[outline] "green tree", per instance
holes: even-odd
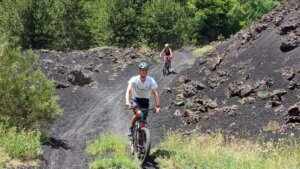
[[[89,18],[90,14],[84,7],[84,0],[73,1],[71,0],[51,0],[47,1],[39,0],[21,0],[17,1],[13,0],[6,0],[1,2],[0,10],[1,9],[0,17],[2,21],[0,27],[1,32],[8,34],[12,37],[16,37],[20,40],[16,41],[25,49],[33,48],[37,49],[41,48],[58,49],[64,49],[68,48],[75,49],[86,49],[92,44],[90,29],[86,23],[86,18]]]
[[[109,39],[112,35],[112,29],[109,28],[109,20],[108,22],[110,9],[114,6],[114,0],[105,0],[107,1],[100,0],[97,0],[93,1],[87,1],[85,4],[85,10],[89,11],[92,15],[85,20],[87,20],[87,24],[90,29],[90,31],[92,35],[92,47],[102,46],[106,46],[109,42]]]
[[[144,4],[148,0],[115,0],[115,2],[113,6],[109,9],[108,18],[108,26],[112,31],[111,36],[109,39],[109,44],[118,46],[123,47],[137,46],[139,41],[140,41],[140,28],[141,24],[140,17],[141,11]]]
[[[25,11],[27,5],[25,1],[17,1],[17,2],[9,0],[2,0],[4,1],[0,1],[0,35],[5,35],[7,36],[9,41],[12,42],[16,43],[16,45],[20,45],[21,43],[21,35],[24,31],[24,27],[23,23],[22,12]]]
[[[239,14],[242,12],[239,8],[238,1],[236,0],[192,0],[192,3],[191,3],[196,10],[195,11],[193,19],[193,37],[197,38],[197,43],[202,44],[200,43],[205,43],[217,39],[218,35],[223,35],[227,37],[240,29],[239,20],[234,14]]]
[[[254,21],[260,19],[263,15],[267,13],[275,7],[279,5],[280,3],[286,1],[284,0],[239,0],[244,11],[245,11],[245,15],[244,20],[241,21],[241,25],[244,27],[247,26]]]
[[[57,46],[56,44],[59,39],[60,34],[59,32],[63,27],[63,23],[55,18],[60,18],[57,13],[58,10],[54,7],[56,2],[54,1],[35,1],[29,0],[31,1],[27,1],[26,9],[22,13],[24,30],[21,35],[21,44],[24,49],[35,48],[33,49],[48,48],[56,48]]]
[[[183,45],[187,37],[188,28],[187,24],[188,18],[185,12],[185,8],[181,6],[181,4],[172,0],[152,0],[146,4],[142,13],[142,26],[143,38],[150,47],[158,49],[163,47],[165,43],[170,43],[172,47],[176,48]]]
[[[11,47],[9,43],[6,43],[0,38],[1,43],[0,50],[0,110],[1,114],[0,118],[0,122],[4,123],[5,121],[7,127],[15,126],[19,129],[34,129],[38,128],[43,124],[50,123],[54,121],[62,112],[57,103],[58,99],[55,93],[55,87],[53,81],[48,80],[43,74],[40,69],[35,68],[37,58],[30,52],[23,52],[23,55],[18,48]]]
[[[92,42],[92,35],[89,28],[87,22],[86,24],[86,19],[90,17],[91,16],[90,12],[85,10],[84,6],[85,0],[60,0],[60,3],[62,3],[64,12],[62,16],[64,28],[64,32],[63,30],[64,35],[59,40],[64,42],[65,43],[63,47],[63,48],[80,49],[85,49],[89,48]]]

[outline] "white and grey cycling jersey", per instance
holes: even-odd
[[[145,98],[150,99],[152,91],[152,90],[157,88],[158,86],[156,82],[152,77],[148,76],[146,76],[146,79],[144,83],[142,83],[140,79],[140,75],[139,75],[132,77],[128,82],[128,84],[132,86],[132,98]]]

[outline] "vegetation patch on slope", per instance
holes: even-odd
[[[29,162],[32,164],[37,164],[37,160],[41,154],[41,144],[40,139],[41,135],[40,132],[21,131],[17,132],[16,128],[11,128],[7,130],[5,130],[3,126],[0,126],[0,167],[9,166],[22,166],[27,165],[25,164]],[[17,163],[12,161],[18,161],[18,165]]]
[[[55,86],[52,80],[47,79],[40,69],[36,68],[37,58],[32,52],[21,52],[19,48],[15,47],[5,39],[6,38],[1,36],[0,40],[0,110],[1,114],[0,119],[0,167],[5,166],[25,166],[28,161],[36,161],[41,154],[41,129],[45,129],[45,125],[49,124],[59,117],[62,111],[57,103],[58,99],[55,94]],[[30,166],[35,165],[31,162]]]
[[[132,158],[129,153],[128,145],[128,141],[124,138],[118,138],[117,136],[110,134],[103,134],[89,143],[88,142],[87,149],[87,154],[94,160],[91,160],[89,167],[92,169],[117,168],[121,168],[138,169],[139,167],[138,163],[132,159]]]
[[[215,51],[215,47],[220,43],[216,41],[212,42],[210,44],[201,46],[201,47],[193,51],[193,55],[196,57],[202,58],[204,55],[208,53],[213,51],[214,49]]]
[[[266,169],[270,168],[277,169],[284,169],[299,168],[300,165],[299,160],[300,153],[299,144],[292,138],[280,141],[279,143],[271,142],[261,143],[252,141],[234,138],[225,138],[221,133],[211,134],[198,134],[194,133],[191,135],[187,136],[174,132],[172,132],[167,134],[166,140],[156,147],[153,154],[157,157],[158,162],[162,168],[170,169],[177,168],[218,168],[222,169],[237,168],[245,168]]]

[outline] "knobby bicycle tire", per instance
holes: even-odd
[[[150,152],[151,144],[150,137],[150,133],[148,129],[144,127],[140,129],[142,133],[143,132],[144,132],[144,136],[146,136],[146,139],[144,145],[143,144],[145,152],[144,151],[142,160],[141,158],[139,158],[138,152],[139,154],[137,142],[135,140],[134,145],[134,153],[132,154],[134,159],[138,161],[139,161],[140,166],[143,166],[149,156]]]
[[[163,75],[165,76],[169,74],[170,73],[169,69],[170,65],[171,64],[166,62],[163,69]]]
[[[150,132],[147,128],[143,127],[142,129],[141,127],[141,132],[144,132],[144,134],[146,137],[145,143],[144,144],[145,152],[144,157],[141,161],[141,165],[143,165],[146,161],[149,156],[150,152],[151,144],[150,136]]]
[[[167,74],[167,68],[165,66],[163,69],[163,75],[166,76]]]

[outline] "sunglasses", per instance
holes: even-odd
[[[140,69],[140,71],[148,71],[148,69]]]

